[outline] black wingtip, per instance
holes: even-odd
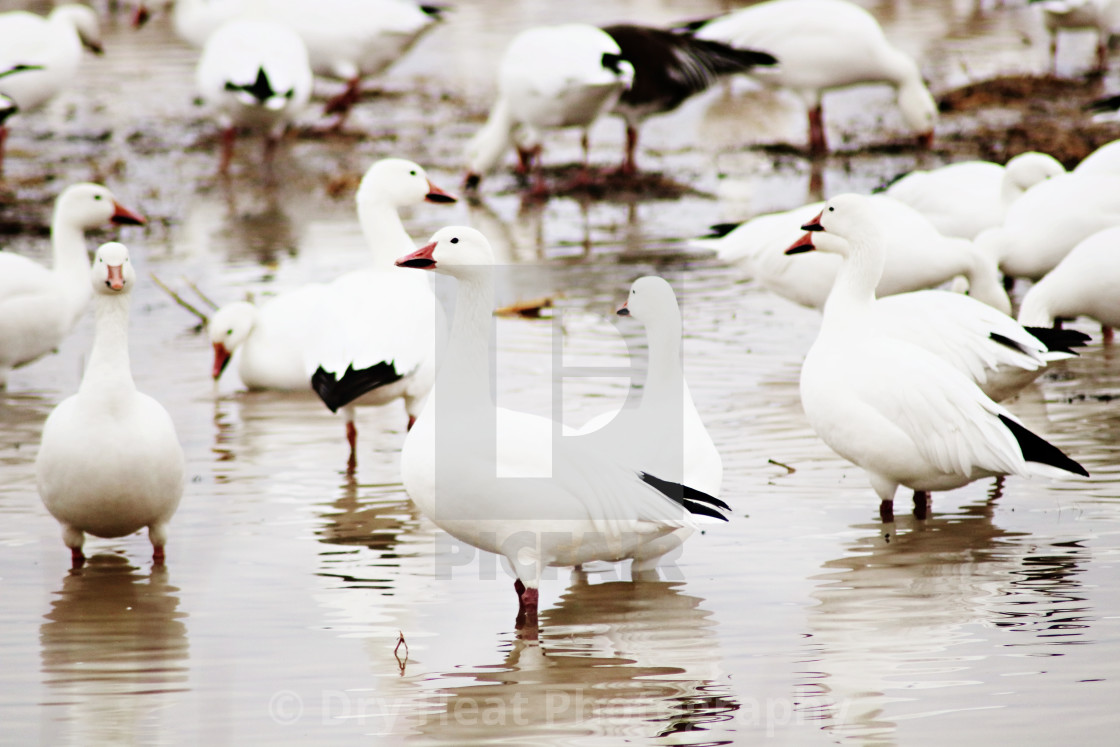
[[[1013,435],[1018,443],[1026,461],[1049,465],[1087,478],[1089,474],[1082,465],[1072,459],[1055,446],[1012,419],[1002,414],[998,416]]]
[[[1120,106],[1120,94],[1107,97],[1092,101],[1084,105],[1083,110],[1088,112],[1103,113],[1111,111],[1116,111]]]
[[[701,238],[723,238],[740,226],[743,222],[730,222],[726,223],[713,224],[709,228],[709,233]]]
[[[1064,352],[1076,355],[1077,353],[1073,348],[1088,346],[1092,336],[1078,330],[1057,328],[1026,326],[1026,330],[1046,346],[1047,350],[1053,352]]]
[[[693,514],[703,515],[722,520],[727,522],[727,517],[717,509],[730,512],[731,507],[720,499],[689,486],[659,478],[646,472],[639,473],[642,480]]]
[[[384,361],[363,369],[355,370],[351,364],[340,379],[320,366],[311,376],[311,387],[330,410],[334,412],[372,390],[400,380],[403,375],[396,370],[394,363]]]

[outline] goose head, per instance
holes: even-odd
[[[83,231],[101,226],[107,223],[134,225],[142,225],[146,222],[143,217],[120,204],[109,189],[99,184],[87,183],[79,183],[67,187],[58,198],[55,205],[55,219]]]
[[[83,5],[73,4],[59,5],[51,14],[51,18],[62,18],[73,27],[83,45],[88,49],[96,54],[103,54],[101,30],[98,16],[93,9]]]
[[[480,267],[488,267],[494,265],[494,256],[488,241],[482,233],[473,228],[465,226],[451,226],[438,230],[431,238],[428,244],[407,255],[396,260],[396,266],[430,270],[457,277],[467,276]]]
[[[256,312],[254,305],[248,302],[236,302],[223,306],[213,313],[208,325],[208,332],[214,353],[212,378],[217,380],[226,368],[233,353],[247,339],[255,324]]]
[[[130,292],[132,286],[135,282],[135,272],[131,264],[128,249],[124,245],[117,242],[108,242],[100,246],[96,253],[91,272],[92,283],[95,293],[103,295],[115,295]]]
[[[871,216],[866,199],[859,195],[849,194],[837,196],[826,202],[820,213],[801,227],[806,233],[784,251],[788,255],[816,250],[848,257],[852,249],[850,239],[861,235],[862,227]]]
[[[362,178],[356,197],[359,213],[368,205],[377,204],[385,204],[400,207],[416,204],[426,201],[436,203],[454,203],[456,198],[434,185],[428,178],[424,169],[412,161],[395,158],[381,159],[373,164]]]
[[[664,279],[658,276],[645,276],[636,280],[632,285],[626,302],[617,311],[618,316],[630,316],[646,324],[660,320],[671,320],[679,317],[679,307],[672,286]]]
[[[918,133],[920,144],[927,149],[932,146],[934,139],[934,131],[938,116],[938,107],[928,89],[919,76],[898,89],[897,101],[901,115],[908,126]]]

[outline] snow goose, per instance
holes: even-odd
[[[1026,328],[1010,316],[969,296],[945,290],[920,290],[879,298],[872,306],[866,321],[874,326],[876,333],[897,338],[923,347],[947,361],[979,385],[986,395],[997,401],[1013,396],[1041,374],[1049,363],[1075,356],[1074,348],[1085,345],[1089,336],[1074,330],[1056,330],[1034,327]],[[833,233],[810,231],[792,246],[803,250],[818,249],[842,256],[849,253],[849,249],[830,246],[847,240]]]
[[[636,173],[635,153],[640,125],[650,116],[672,111],[690,97],[706,90],[721,76],[746,72],[760,65],[773,65],[776,61],[772,55],[748,49],[738,49],[719,42],[698,39],[686,32],[629,24],[618,24],[602,27],[619,45],[622,57],[634,66],[634,81],[620,96],[611,111],[626,122],[625,156],[620,171],[626,174]]]
[[[339,113],[338,126],[360,97],[362,80],[380,74],[409,51],[413,45],[440,21],[444,9],[438,6],[417,4],[408,0],[320,0],[313,4],[292,0],[176,0],[173,12],[173,23],[179,38],[200,49],[215,30],[228,21],[247,18],[268,19],[288,26],[300,36],[306,46],[309,62],[315,75],[345,81],[346,89],[328,102],[327,113]]]
[[[434,331],[439,323],[439,309],[428,277],[394,267],[394,259],[416,248],[401,222],[398,209],[423,202],[450,203],[456,199],[431,183],[422,167],[409,160],[395,158],[378,160],[364,175],[356,196],[358,219],[372,255],[371,266],[347,273],[329,284],[314,315],[319,334],[310,353],[308,369],[312,387],[332,413],[341,410],[345,416],[351,468],[356,465],[356,441],[355,408],[358,404],[379,406],[403,398],[410,428],[415,421],[434,380]]]
[[[145,222],[141,216],[119,204],[109,189],[93,183],[80,183],[67,187],[56,200],[51,225],[52,265],[49,269],[23,256],[9,252],[0,252],[0,389],[4,386],[12,369],[32,362],[55,349],[74,326],[87,304],[91,294],[89,280],[90,265],[83,232],[109,223],[138,225]]]
[[[71,550],[73,565],[80,566],[84,559],[82,549],[85,533],[108,538],[125,536],[147,526],[155,564],[163,563],[168,524],[182,497],[185,458],[169,414],[155,399],[138,391],[131,376],[128,348],[128,323],[130,296],[135,277],[126,246],[113,242],[102,245],[95,256],[92,273],[96,320],[93,344],[79,390],[52,410],[45,423],[35,467],[39,493],[47,509],[62,525],[64,542]]]
[[[981,232],[974,241],[977,248],[995,260],[1004,274],[1010,278],[1023,277],[1037,280],[1051,270],[1079,241],[1100,230],[1120,223],[1120,175],[1103,173],[1080,174],[1073,172],[1048,178],[1029,189],[1009,207],[1002,225]]]
[[[877,293],[880,297],[938,286],[956,277],[966,277],[971,296],[1005,313],[1011,310],[1010,301],[1000,282],[998,268],[991,256],[977,251],[968,240],[943,236],[924,216],[906,204],[885,195],[869,196],[866,209],[874,212],[877,221],[890,236],[906,237],[890,243],[884,270],[878,284]],[[784,250],[801,236],[800,225],[819,212],[823,203],[814,203],[781,213],[756,217],[731,231],[718,240],[697,240],[694,244],[716,250],[720,258],[743,267],[748,274],[769,290],[797,303],[812,308],[823,307],[842,263],[840,256],[829,253],[812,254],[805,257],[789,257]]]
[[[0,72],[0,93],[12,101],[19,112],[30,112],[44,105],[65,87],[72,84],[80,64],[83,44],[96,53],[101,53],[101,35],[97,15],[90,7],[74,4],[58,5],[46,18],[27,11],[11,11],[0,14]],[[0,119],[0,172],[3,166],[3,144],[7,134],[6,125]]]
[[[877,332],[873,317],[876,284],[884,266],[888,239],[867,207],[867,197],[842,194],[828,201],[818,217],[804,226],[805,230],[832,233],[846,240],[821,244],[828,251],[843,251],[843,265],[825,307],[820,331],[802,366],[800,389],[803,408],[815,432],[839,455],[865,469],[880,500],[880,515],[885,521],[893,518],[893,498],[900,484],[915,491],[915,507],[926,507],[930,491],[951,490],[987,476],[1045,474],[1047,467],[1087,476],[1083,467],[1025,427],[1010,412],[987,397],[973,381],[947,361],[916,344]],[[812,248],[799,241],[790,251],[797,252]],[[919,327],[914,336],[925,334]]]
[[[638,464],[671,480],[683,483],[714,497],[719,497],[722,483],[722,459],[697,410],[684,375],[682,360],[682,317],[673,287],[660,276],[646,276],[635,281],[617,315],[636,318],[645,327],[648,349],[648,370],[638,406],[600,414],[579,428],[571,431],[572,435],[596,434],[608,440],[612,448],[620,449]],[[691,534],[691,528],[682,528],[648,545],[634,556],[633,570],[651,570],[665,553],[675,548]]]
[[[264,129],[266,136],[265,160],[269,161],[275,146],[288,127],[308,102],[312,86],[312,75],[304,43],[296,33],[282,24],[264,20],[235,20],[222,25],[207,40],[196,67],[196,85],[202,100],[210,108],[222,129],[222,153],[219,171],[227,173],[232,157],[237,127]]]
[[[827,151],[821,104],[824,92],[855,85],[884,83],[896,88],[898,107],[907,126],[918,133],[921,144],[928,147],[932,142],[938,110],[914,59],[889,43],[876,19],[864,9],[846,0],[770,0],[692,25],[698,38],[719,41],[738,47],[769,52],[780,61],[776,68],[758,70],[756,77],[761,83],[790,90],[799,96],[809,112],[809,153],[819,156]]]
[[[1116,246],[1120,240],[1120,227],[1112,227],[1095,233],[1078,243],[1061,262],[1028,290],[1022,301],[1019,317],[1021,323],[1042,326],[1051,326],[1079,316],[1088,316],[1100,322],[1105,340],[1111,340],[1113,327],[1120,326],[1120,256]]]
[[[1120,26],[1120,3],[1115,0],[1032,0],[1041,8],[1043,22],[1049,38],[1049,48],[1051,69],[1056,70],[1059,33],[1064,30],[1087,30],[1095,32],[1097,39],[1096,45],[1095,72],[1103,72],[1107,69],[1109,43],[1111,36]]]
[[[529,28],[517,35],[507,48],[500,63],[497,86],[498,94],[487,121],[467,146],[468,171],[464,185],[472,189],[477,187],[482,177],[495,168],[508,148],[516,144],[522,170],[536,169],[536,191],[543,191],[539,167],[541,129],[581,127],[586,166],[588,130],[598,117],[608,111],[634,79],[634,66],[624,59],[619,44],[602,29],[584,23]]]
[[[560,424],[541,417],[497,407],[492,399],[492,362],[493,255],[485,236],[470,227],[450,226],[435,233],[430,243],[397,261],[401,267],[436,270],[459,281],[453,322],[433,393],[403,446],[400,467],[406,490],[419,509],[440,528],[467,544],[507,557],[517,576],[515,587],[519,600],[518,626],[524,637],[536,637],[538,590],[544,566],[572,566],[595,560],[618,561],[631,557],[647,543],[690,523],[689,512],[722,518],[723,503],[696,490],[646,472],[613,451],[562,436]]]
[[[1000,225],[1008,207],[1029,188],[1043,180],[1066,172],[1064,166],[1049,154],[1028,152],[1012,157],[1005,166],[988,161],[966,161],[949,164],[933,170],[911,172],[893,182],[884,190],[885,194],[909,205],[920,212],[945,236],[973,239],[983,230]]]
[[[1099,147],[1088,155],[1073,168],[1073,173],[1080,175],[1095,174],[1115,174],[1120,173],[1120,140],[1114,140]],[[1120,106],[1120,97],[1114,97],[1118,99],[1112,106],[1112,112],[1117,112],[1117,106]]]

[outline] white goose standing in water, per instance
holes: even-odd
[[[77,322],[90,299],[89,271],[90,267],[84,232],[107,224],[140,225],[145,222],[143,217],[120,204],[108,188],[91,182],[68,186],[55,201],[51,225],[52,265],[49,269],[26,257],[8,251],[0,252],[0,389],[5,388],[10,370],[30,363],[55,350]]]
[[[539,583],[544,566],[572,566],[595,560],[618,561],[633,557],[648,543],[691,523],[689,512],[721,518],[726,504],[699,491],[646,472],[626,458],[582,441],[583,437],[563,438],[559,422],[495,406],[491,393],[493,352],[490,348],[493,296],[493,255],[485,236],[470,227],[450,226],[435,233],[430,243],[397,261],[399,266],[431,270],[453,276],[458,282],[454,320],[432,395],[404,444],[400,461],[405,489],[421,511],[446,532],[471,545],[507,557],[518,577],[514,587],[519,599],[518,627],[525,638],[536,638]]]
[[[919,345],[878,331],[874,320],[875,288],[885,263],[885,238],[865,208],[866,196],[841,195],[827,201],[819,216],[804,226],[806,231],[832,233],[845,240],[822,243],[820,248],[841,253],[845,260],[824,309],[820,332],[802,367],[800,386],[803,408],[814,430],[836,453],[866,470],[881,502],[880,513],[884,521],[893,519],[893,498],[901,484],[915,491],[915,507],[921,514],[927,509],[930,491],[951,490],[988,476],[1047,473],[1047,466],[1087,477],[1083,467],[1021,424],[1014,415],[985,395],[975,383],[953,365]],[[813,249],[800,240],[790,251]],[[915,337],[925,334],[921,328],[913,329]]]
[[[46,419],[35,467],[39,493],[47,509],[62,525],[64,543],[70,548],[75,568],[83,563],[84,533],[106,538],[123,537],[147,526],[156,565],[164,562],[168,523],[180,503],[184,477],[184,455],[169,414],[155,399],[138,391],[132,379],[128,348],[128,327],[130,296],[135,277],[126,246],[113,242],[100,246],[92,270],[96,320],[93,345],[78,392],[62,401]]]

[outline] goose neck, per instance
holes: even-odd
[[[109,393],[129,392],[135,389],[131,374],[128,343],[129,300],[127,294],[108,296],[98,295],[95,301],[95,323],[93,343],[85,373],[79,391],[103,391]]]
[[[823,324],[829,324],[830,320],[839,321],[857,316],[869,311],[876,298],[876,288],[882,277],[885,264],[885,249],[877,236],[851,242],[851,250],[842,263],[831,291],[825,303]]]
[[[441,403],[446,404],[450,399],[462,405],[493,408],[495,402],[492,377],[493,326],[494,268],[485,265],[459,275],[453,319],[446,349],[436,380],[436,389],[441,392]]]
[[[662,325],[646,325],[648,348],[648,371],[642,400],[663,401],[670,397],[679,398],[683,379],[682,368],[681,322],[679,317]]]
[[[384,201],[372,201],[359,208],[359,221],[366,241],[372,251],[375,268],[393,268],[395,260],[401,255],[412,251],[415,247],[404,227],[396,207]]]

